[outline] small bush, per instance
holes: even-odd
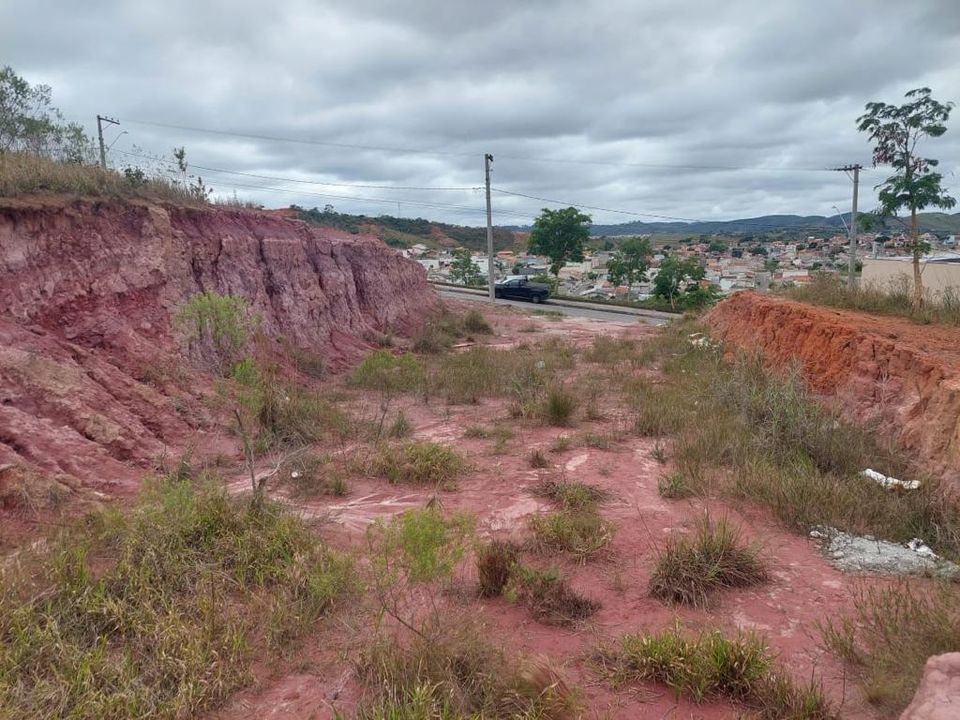
[[[534,469],[545,469],[549,467],[551,463],[542,451],[538,448],[530,452],[528,460],[530,467]]]
[[[367,532],[374,554],[372,561],[381,581],[380,587],[397,587],[401,579],[411,583],[421,583],[448,579],[464,554],[466,539],[472,529],[470,519],[462,514],[446,518],[438,506],[431,505],[421,509],[411,510],[394,517],[388,523],[378,519]]]
[[[425,371],[415,357],[407,354],[395,355],[385,349],[371,352],[354,371],[351,377],[352,383],[358,387],[392,394],[414,391],[422,385]]]
[[[550,450],[555,453],[560,453],[568,451],[572,445],[572,440],[570,436],[566,435],[558,435],[551,444]]]
[[[455,489],[457,479],[467,468],[467,463],[457,451],[448,445],[431,442],[412,442],[404,445],[383,447],[372,462],[372,469],[374,473],[395,484],[432,484],[444,489]]]
[[[768,576],[766,569],[759,557],[759,548],[742,545],[738,531],[725,518],[713,523],[706,515],[699,520],[694,537],[679,533],[673,534],[659,554],[649,588],[652,595],[669,602],[705,607],[713,593],[720,589],[751,586],[764,582]]]
[[[612,539],[615,529],[613,524],[604,520],[593,505],[576,507],[566,507],[553,513],[533,515],[530,520],[530,527],[534,535],[536,544],[542,549],[558,550],[570,553],[583,562],[606,549]]]
[[[519,559],[519,550],[515,544],[500,540],[494,540],[479,546],[476,551],[476,563],[481,597],[495,597],[500,595],[506,586]]]
[[[538,410],[538,415],[543,422],[549,425],[563,427],[570,425],[577,406],[576,397],[564,385],[557,384],[549,388]]]
[[[674,472],[674,473],[659,478],[658,483],[658,491],[661,497],[672,499],[681,499],[693,496],[694,492],[683,473]]]
[[[397,414],[395,419],[388,430],[388,437],[399,439],[410,436],[413,431],[413,426],[402,411]]]
[[[176,323],[187,339],[190,353],[202,361],[210,363],[217,372],[228,376],[234,364],[240,360],[245,353],[252,334],[257,325],[257,320],[250,310],[245,298],[208,291],[194,295],[178,307],[175,316]]]
[[[503,353],[479,345],[464,351],[443,356],[435,372],[430,378],[433,391],[442,394],[447,402],[453,404],[476,404],[483,397],[493,396],[501,393],[504,383],[504,369],[501,362]]]
[[[282,476],[288,478],[296,493],[305,496],[324,495],[343,496],[349,493],[349,485],[340,468],[334,464],[329,456],[306,455],[294,459],[285,464],[281,469]]]
[[[542,622],[555,625],[569,625],[593,615],[600,608],[600,603],[585,597],[573,590],[557,569],[539,570],[523,566],[515,566],[509,584],[505,591],[507,597],[528,607],[535,618]]]
[[[601,652],[600,658],[610,679],[616,684],[644,681],[664,683],[680,696],[688,697],[697,702],[714,699],[725,699],[742,704],[755,711],[761,720],[833,720],[837,716],[827,701],[819,684],[812,682],[808,685],[796,686],[787,676],[777,669],[762,637],[754,634],[739,634],[729,639],[716,630],[691,639],[682,635],[679,628],[654,634],[625,635],[621,640],[619,649]]]
[[[494,331],[484,316],[477,309],[472,309],[463,315],[462,324],[463,328],[467,333],[484,334],[492,334]]]
[[[954,584],[941,584],[932,589],[915,586],[905,580],[888,587],[863,587],[854,595],[855,611],[853,617],[837,620],[829,619],[822,628],[825,644],[854,669],[863,687],[866,699],[895,717],[910,701],[919,683],[926,660],[931,656],[960,650],[960,593]]]
[[[667,456],[665,448],[660,442],[657,442],[651,452],[651,457],[659,463],[662,464],[666,464],[667,460]]]
[[[603,434],[588,432],[582,435],[580,439],[581,443],[585,446],[601,450],[607,450],[611,447],[612,439],[609,434]]]

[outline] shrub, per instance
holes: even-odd
[[[230,692],[249,682],[251,661],[275,659],[279,646],[303,634],[334,607],[351,586],[352,567],[346,559],[327,550],[297,518],[270,502],[253,507],[202,481],[158,481],[149,486],[130,514],[104,510],[53,540],[23,565],[6,564],[0,572],[0,706],[11,717],[60,717],[68,707],[71,718],[124,719],[136,714],[169,719],[198,716],[220,704]]]
[[[519,559],[519,550],[515,544],[500,540],[494,540],[487,543],[479,545],[476,551],[476,563],[481,597],[495,597],[500,595],[510,579],[512,572]]]
[[[470,309],[463,317],[462,324],[463,328],[466,332],[478,334],[492,334],[494,331],[482,313],[475,309]]]
[[[403,445],[383,447],[373,461],[372,466],[373,472],[393,483],[432,484],[444,489],[455,489],[457,477],[467,469],[467,463],[457,451],[448,445],[431,442],[412,442]]]
[[[545,397],[541,402],[538,415],[543,422],[550,425],[564,427],[570,425],[577,406],[577,402],[575,396],[564,385],[558,384],[552,386],[548,389]]]
[[[349,485],[342,473],[342,469],[334,464],[329,456],[304,455],[289,461],[282,466],[281,470],[283,477],[288,477],[296,493],[303,496],[324,495],[343,496],[349,493]]]
[[[483,397],[500,394],[504,385],[504,369],[501,361],[503,353],[480,346],[442,357],[435,372],[430,379],[433,390],[442,394],[449,404],[475,404]]]
[[[534,469],[544,469],[550,467],[550,462],[543,452],[538,448],[530,452],[528,460],[530,467]]]
[[[833,720],[837,716],[827,701],[819,684],[812,681],[808,685],[798,686],[776,667],[763,638],[754,634],[739,634],[729,639],[716,630],[693,638],[683,636],[678,627],[664,632],[624,635],[617,650],[601,651],[600,658],[610,679],[617,684],[641,681],[661,682],[674,690],[678,696],[686,696],[697,702],[712,699],[725,699],[740,703],[755,711],[761,720]]]
[[[389,437],[398,439],[407,437],[411,435],[413,431],[413,426],[402,411],[397,414],[387,433]]]
[[[743,545],[738,531],[724,518],[714,523],[705,515],[698,521],[695,534],[692,538],[684,534],[674,533],[660,552],[649,586],[652,595],[666,601],[702,607],[706,606],[712,593],[720,589],[751,586],[764,582],[768,575],[757,548]]]
[[[919,683],[927,657],[944,653],[960,651],[960,594],[954,584],[943,583],[931,588],[916,586],[904,580],[888,587],[861,587],[854,597],[855,612],[853,617],[827,621],[822,629],[826,645],[854,669],[863,687],[866,699],[895,717],[910,701]]]
[[[217,372],[224,375],[229,374],[233,366],[244,354],[257,321],[250,311],[247,302],[244,298],[207,291],[194,295],[177,308],[175,321],[189,342],[189,351],[203,361],[210,362]]]
[[[464,554],[465,540],[471,529],[470,519],[460,514],[447,518],[437,506],[432,505],[421,509],[407,511],[387,522],[379,520],[371,526],[368,534],[374,549],[373,563],[382,572],[381,579],[393,583],[397,581],[396,573],[403,573],[405,580],[411,583],[429,582],[448,578]]]
[[[555,625],[569,625],[593,615],[600,608],[600,603],[581,595],[572,589],[569,584],[556,569],[540,570],[518,565],[514,569],[505,592],[509,598],[528,607],[536,620]]]
[[[658,483],[658,491],[661,497],[673,499],[683,499],[691,496],[695,493],[682,473],[675,472],[659,478]]]
[[[407,354],[395,355],[385,349],[371,352],[354,371],[351,377],[352,383],[358,387],[393,394],[414,391],[423,384],[424,372],[422,367],[415,357]]]

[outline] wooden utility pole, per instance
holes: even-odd
[[[491,303],[495,301],[494,249],[493,238],[491,196],[490,179],[491,165],[493,161],[493,156],[488,153],[484,155],[486,202],[487,238],[488,270],[488,283],[489,299]]]
[[[107,170],[106,159],[106,150],[104,142],[102,123],[106,122],[106,123],[119,125],[119,121],[109,118],[98,115],[95,117],[97,118],[98,134],[100,158],[100,162],[102,169]]]
[[[844,166],[839,168],[835,168],[836,171],[853,172],[852,180],[853,184],[852,209],[851,221],[849,225],[849,256],[848,279],[848,287],[852,287],[856,286],[855,272],[857,248],[858,212],[858,201],[859,173],[863,166],[858,164]]]

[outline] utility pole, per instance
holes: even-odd
[[[493,161],[493,156],[487,152],[484,157],[486,200],[487,238],[488,270],[488,283],[489,299],[491,303],[495,301],[494,247],[493,240],[491,197],[490,179],[491,165]]]
[[[848,280],[848,287],[854,287],[856,283],[855,272],[857,248],[859,171],[863,167],[857,164],[853,164],[834,169],[848,173],[852,171],[853,192],[852,201],[852,212],[851,221],[849,227],[849,257]]]
[[[109,118],[98,115],[96,116],[97,120],[100,157],[100,162],[102,169],[107,170],[106,159],[106,152],[103,135],[102,123],[106,122],[106,123],[119,125],[119,121]]]

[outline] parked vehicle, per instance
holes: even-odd
[[[531,282],[524,278],[513,278],[495,284],[495,297],[504,299],[527,300],[537,304],[545,302],[549,297],[550,289],[547,285]]]

